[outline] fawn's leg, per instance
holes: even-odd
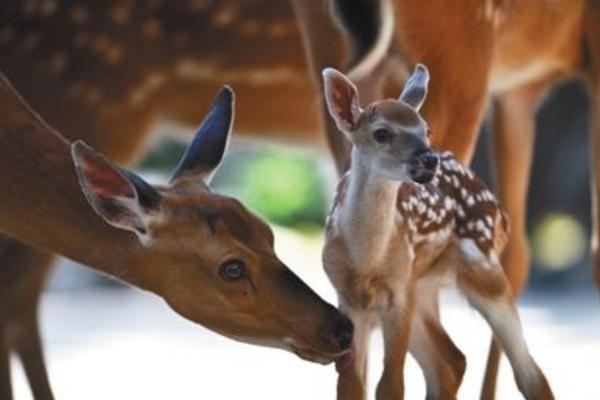
[[[403,293],[403,299],[398,299],[396,303],[380,313],[384,340],[384,346],[385,350],[383,374],[377,386],[376,395],[377,400],[383,400],[396,399],[400,400],[404,398],[404,366],[410,338],[411,327],[414,311],[414,293],[412,288],[407,288],[405,293]]]
[[[511,235],[502,256],[503,265],[514,295],[519,296],[523,289],[527,280],[529,269],[529,255],[526,226],[527,196],[534,145],[535,129],[535,113],[550,83],[545,81],[508,91],[498,96],[494,104],[494,146],[499,196],[509,216],[511,224]],[[500,356],[500,345],[492,339],[481,394],[481,400],[494,400]]]
[[[495,139],[494,146],[497,169],[497,177],[499,197],[509,217],[510,223],[510,238],[504,250],[502,259],[504,268],[511,287],[512,292],[516,297],[520,294],[526,282],[528,276],[529,254],[527,243],[526,224],[526,212],[527,196],[534,145],[535,127],[535,113],[549,86],[549,82],[546,81],[516,89],[500,95],[494,105],[494,135]]]
[[[368,311],[356,310],[342,306],[341,309],[352,321],[354,325],[354,334],[352,347],[353,355],[353,359],[351,365],[345,366],[338,370],[337,395],[337,400],[365,400],[367,397],[367,367],[368,345],[371,333],[374,326],[374,314]]]
[[[431,289],[417,285],[417,295],[414,319],[411,328],[409,347],[410,352],[419,364],[424,374],[427,390],[426,400],[438,399],[455,399],[463,377],[466,366],[466,360],[464,355],[456,346],[446,332],[439,319],[439,308],[437,287]]]
[[[471,305],[478,310],[491,327],[495,338],[499,343],[506,354],[512,367],[517,386],[527,400],[545,400],[554,398],[546,378],[534,360],[530,353],[524,338],[521,325],[511,291],[509,282],[499,264],[488,265],[463,260],[457,267],[457,283]]]

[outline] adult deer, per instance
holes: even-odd
[[[408,70],[418,62],[428,65],[434,77],[427,102],[421,111],[432,131],[432,143],[435,148],[452,151],[462,163],[470,160],[487,103],[491,101],[494,113],[496,171],[499,197],[506,208],[512,224],[512,234],[501,259],[514,294],[520,294],[527,280],[529,259],[526,235],[526,198],[534,140],[534,114],[549,89],[557,80],[582,74],[589,85],[591,98],[593,215],[594,235],[591,248],[597,253],[598,243],[600,180],[599,112],[600,94],[600,6],[597,1],[570,0],[524,2],[497,0],[421,1],[413,0],[291,0],[303,32],[312,73],[319,90],[323,91],[320,75],[321,69],[332,66],[347,71],[360,90],[364,104],[383,97],[382,93],[405,78]],[[339,173],[348,169],[349,145],[329,117],[323,103],[322,113],[327,122],[327,136]],[[497,344],[492,340],[481,397],[488,400],[494,397],[500,352]],[[339,26],[350,44],[352,56],[349,64],[335,52],[328,51],[329,43],[337,43],[342,32],[335,32]],[[594,265],[596,281],[600,286],[600,259],[596,253]]]
[[[39,114],[70,141],[81,139],[117,162],[131,164],[143,156],[151,137],[151,127],[157,120],[164,118],[191,125],[197,123],[198,109],[209,106],[212,93],[226,81],[235,84],[238,97],[237,127],[240,134],[254,133],[269,137],[283,134],[287,137],[301,138],[298,132],[312,134],[313,140],[318,132],[317,115],[310,106],[315,97],[306,73],[301,43],[293,13],[288,3],[253,0],[112,1],[96,0],[5,0],[0,3],[0,68]],[[11,314],[0,313],[0,329],[19,333],[18,343],[37,398],[48,398],[49,391],[40,348],[39,330],[36,321],[39,298],[54,258],[53,254],[0,235],[0,305],[10,305]],[[1,379],[7,380],[4,355],[0,360]],[[7,384],[0,383],[0,388],[9,388]],[[286,101],[279,99],[284,93]]]
[[[523,336],[512,292],[498,255],[506,243],[509,228],[506,216],[496,200],[481,181],[449,152],[438,155],[430,149],[428,125],[418,113],[426,98],[429,76],[426,68],[419,64],[406,84],[399,98],[373,102],[363,110],[359,103],[359,91],[346,76],[331,68],[323,71],[326,104],[333,119],[352,144],[350,169],[339,182],[336,199],[329,215],[323,261],[326,272],[338,292],[341,307],[353,320],[356,332],[352,350],[338,362],[338,400],[366,399],[366,363],[369,337],[375,325],[381,325],[385,344],[384,371],[377,387],[377,400],[402,399],[404,395],[404,363],[407,351],[411,352],[421,367],[426,380],[428,399],[455,399],[464,369],[464,356],[454,345],[442,326],[435,304],[439,289],[447,282],[454,281],[473,307],[485,318],[508,356],[519,388],[527,399],[553,399],[552,393],[546,379],[529,352]]]
[[[308,360],[327,363],[343,353],[351,342],[352,326],[349,320],[324,301],[279,260],[273,250],[273,235],[268,226],[248,211],[236,200],[210,192],[209,178],[221,162],[231,131],[233,119],[233,92],[227,87],[221,91],[184,155],[167,186],[151,186],[138,176],[109,162],[105,157],[79,140],[71,145],[42,121],[17,95],[4,77],[0,75],[0,177],[4,189],[0,197],[0,231],[38,247],[53,251],[162,297],[175,311],[184,317],[234,339],[287,349]],[[7,352],[13,347],[20,356],[37,399],[52,399],[43,364],[35,317],[27,304],[2,302],[0,332],[0,398],[11,399]]]

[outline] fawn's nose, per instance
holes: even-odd
[[[414,157],[423,165],[423,167],[429,170],[433,170],[437,168],[439,161],[439,159],[436,153],[429,149],[423,149],[423,150],[416,152]]]
[[[350,319],[342,315],[336,322],[334,326],[334,336],[337,341],[339,345],[341,350],[347,350],[351,346],[353,338],[354,329],[353,324]]]
[[[433,177],[437,169],[439,163],[439,159],[437,154],[429,148],[425,147],[414,152],[410,165],[410,173],[413,180],[418,183],[428,183]]]

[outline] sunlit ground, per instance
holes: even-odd
[[[59,291],[48,294],[44,300],[42,322],[52,383],[58,399],[66,400],[97,399],[335,399],[335,371],[333,366],[321,366],[302,361],[283,351],[260,348],[231,341],[186,321],[174,313],[157,297],[133,290],[96,289],[71,292]],[[600,399],[600,386],[596,381],[600,367],[600,307],[592,289],[576,293],[554,294],[550,296],[527,295],[520,308],[527,339],[533,353],[546,373],[558,399]],[[444,295],[443,319],[457,345],[468,355],[468,369],[459,399],[476,399],[479,388],[490,334],[483,321],[454,293]],[[329,301],[334,301],[335,296],[320,267],[320,238],[306,239],[286,230],[277,229],[277,246],[285,261]],[[424,386],[420,371],[411,358],[406,367],[407,399],[424,398]],[[504,362],[499,385],[499,399],[519,399],[509,366]],[[382,344],[377,336],[373,341],[371,357],[370,382],[372,388],[381,370]],[[16,398],[22,400],[31,398],[20,368],[16,372]]]

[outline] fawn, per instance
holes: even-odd
[[[587,87],[589,96],[590,180],[592,199],[592,224],[591,249],[594,255],[593,269],[596,284],[600,289],[600,172],[600,148],[597,144],[600,136],[600,2],[593,0],[548,0],[526,1],[490,0],[291,0],[303,37],[312,77],[322,93],[321,71],[328,66],[343,70],[357,86],[364,104],[393,94],[417,62],[425,63],[436,78],[430,88],[427,102],[420,111],[434,133],[430,140],[437,149],[451,151],[461,163],[470,161],[487,108],[493,127],[493,162],[497,185],[497,194],[511,220],[511,236],[501,257],[513,294],[517,297],[524,288],[529,274],[530,258],[527,236],[527,197],[536,138],[536,113],[552,88],[566,79],[579,79]],[[351,148],[329,116],[325,104],[320,104],[329,147],[339,174],[347,170]],[[492,340],[480,399],[489,400],[494,398],[501,352],[496,341]],[[542,131],[539,141],[549,141]],[[338,49],[349,49],[348,55]]]
[[[443,329],[438,316],[438,291],[447,281],[454,281],[470,303],[487,321],[510,360],[519,389],[527,399],[552,399],[553,395],[545,377],[530,354],[524,339],[512,292],[499,258],[508,236],[508,218],[486,186],[448,152],[439,155],[430,148],[427,123],[418,113],[426,97],[429,74],[424,65],[418,65],[404,87],[399,99],[374,102],[362,110],[359,104],[358,90],[346,76],[330,67],[323,71],[326,104],[330,114],[352,145],[351,167],[338,184],[336,198],[328,219],[323,259],[325,271],[338,292],[341,309],[350,316],[356,326],[352,351],[338,361],[338,399],[365,399],[367,340],[375,324],[381,323],[385,345],[384,371],[376,391],[378,399],[401,399],[404,391],[403,370],[406,352],[410,351],[422,368],[426,381],[428,398],[455,398],[466,365],[464,358]]]

